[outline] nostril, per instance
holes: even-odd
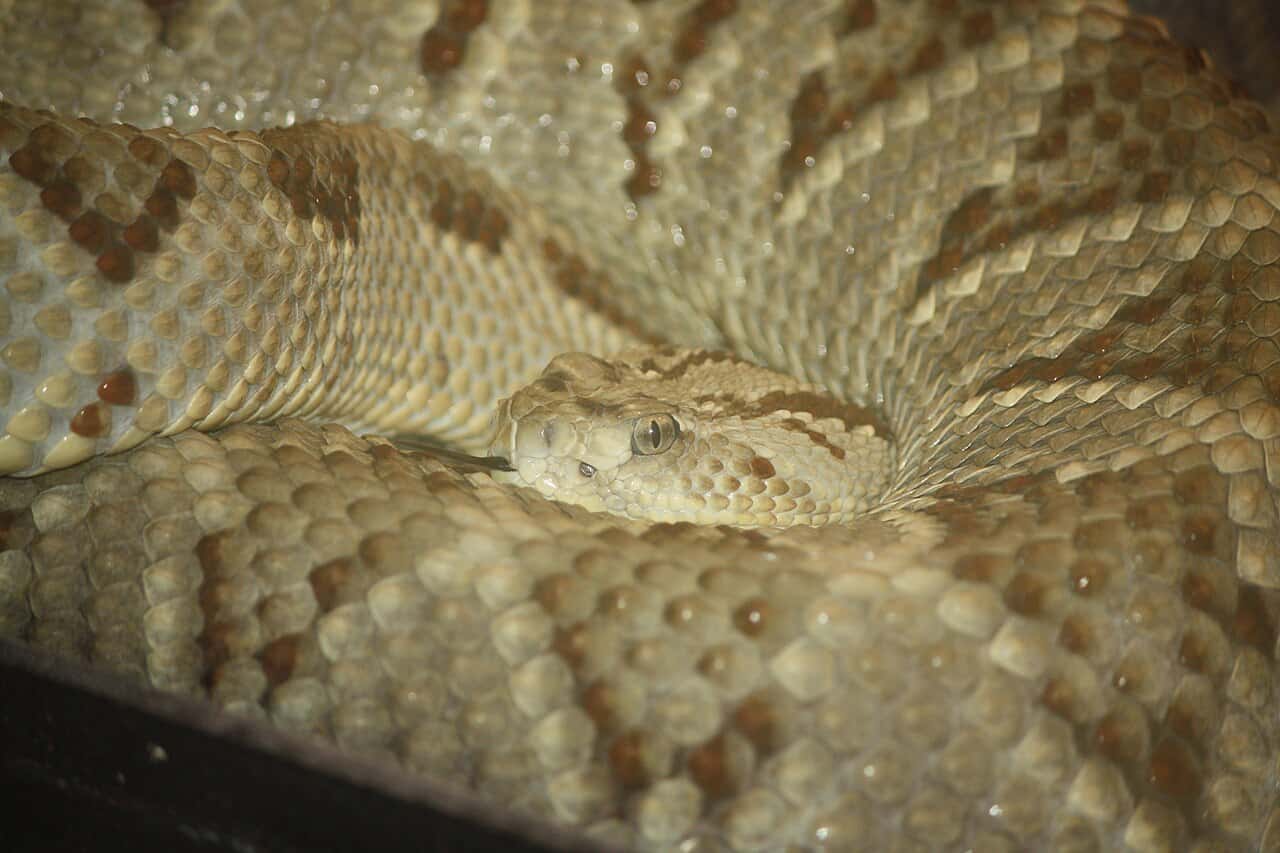
[[[548,448],[551,447],[554,434],[553,428],[551,424],[547,424],[540,430],[540,437]]]
[[[585,478],[592,478],[596,473],[597,469],[588,463],[584,462],[580,462],[579,469],[580,474]]]

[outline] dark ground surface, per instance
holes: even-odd
[[[231,851],[251,853],[327,850],[418,851],[422,853],[471,850],[542,851],[565,849],[548,836],[542,845],[521,837],[540,828],[516,823],[495,827],[475,804],[401,774],[274,732],[266,726],[220,716],[191,701],[153,695],[123,702],[118,690],[93,674],[53,668],[16,644],[0,641],[0,804],[0,849],[8,853],[31,851]]]

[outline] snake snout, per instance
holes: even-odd
[[[516,423],[513,448],[516,458],[545,458],[563,454],[572,440],[572,431],[548,419],[533,417],[528,417]]]

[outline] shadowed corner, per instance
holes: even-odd
[[[500,471],[511,472],[516,470],[507,458],[500,456],[474,456],[439,444],[427,436],[413,435],[398,435],[390,437],[392,445],[404,452],[426,454],[465,473]]]
[[[526,853],[607,850],[530,816],[503,814],[454,781],[426,776],[273,727],[267,722],[221,711],[190,697],[131,687],[110,674],[66,659],[48,658],[8,638],[0,638],[0,794],[23,819],[2,825],[3,849],[11,853],[142,849],[236,853],[374,849],[388,853],[458,853],[469,850],[499,850]]]

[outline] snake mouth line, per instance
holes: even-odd
[[[391,438],[392,444],[402,450],[427,454],[439,460],[444,461],[460,466],[478,468],[491,471],[512,472],[516,470],[507,458],[502,456],[475,456],[437,444],[425,437],[412,435],[399,435]]]

